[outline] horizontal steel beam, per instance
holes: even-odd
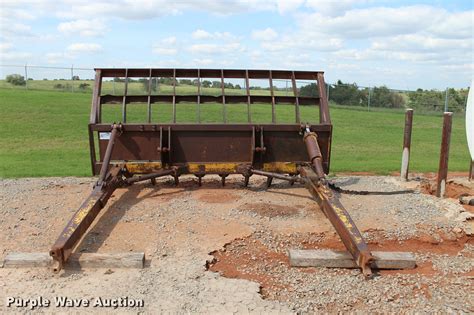
[[[248,78],[253,79],[268,79],[271,71],[273,79],[286,79],[291,80],[293,71],[283,70],[256,70],[234,69],[185,69],[163,68],[155,68],[151,70],[151,77],[171,77],[176,76],[176,78],[191,78],[195,77],[206,78],[221,78],[223,73],[224,78],[239,79],[237,78],[246,79],[246,72],[248,72]],[[102,74],[102,77],[125,77],[125,76],[138,78],[142,77],[146,78],[150,77],[150,69],[142,68],[96,68],[95,70],[101,70]],[[321,71],[294,71],[294,77],[298,80],[315,80],[318,73],[324,73]]]
[[[274,100],[275,104],[296,104],[297,100],[299,105],[320,105],[320,97],[314,97],[276,96],[266,95],[225,95],[225,104],[244,104],[250,101],[250,104],[260,103],[272,105],[272,97]],[[210,95],[149,95],[127,95],[125,98],[125,104],[136,103],[173,103],[173,99],[176,104],[184,102],[191,103],[198,103],[198,97],[200,103],[223,103],[223,96],[221,95],[216,96]],[[124,95],[102,95],[100,98],[100,104],[123,104],[124,99]]]

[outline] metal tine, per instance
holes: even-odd
[[[224,71],[225,70],[221,69],[221,87],[222,95],[223,113],[223,117],[224,123],[227,123],[227,119],[226,104],[225,96],[224,79]]]
[[[296,82],[294,71],[293,70],[291,76],[293,91],[295,98],[295,109],[296,123],[300,123],[300,119],[299,104],[299,98]]]
[[[270,69],[269,74],[269,78],[270,90],[272,102],[272,123],[276,123],[275,110],[275,100],[273,86],[272,72]]]
[[[197,105],[197,117],[198,123],[201,123],[201,112],[200,105],[201,88],[201,84],[200,69],[198,69],[198,88]]]
[[[123,99],[122,108],[122,119],[123,123],[126,123],[126,99],[128,91],[128,69],[129,68],[125,69],[125,82]]]
[[[251,112],[250,107],[251,101],[250,94],[249,83],[249,79],[248,70],[245,70],[246,75],[245,76],[246,93],[247,95],[247,104],[248,118],[248,122],[251,123]]]
[[[173,101],[172,105],[173,109],[173,123],[176,123],[176,69],[173,69]]]
[[[148,95],[147,112],[148,123],[151,123],[151,96],[152,78],[152,68],[149,69],[149,70]]]

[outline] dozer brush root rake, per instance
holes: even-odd
[[[370,275],[373,258],[362,236],[350,216],[329,186],[326,177],[329,171],[332,128],[327,100],[323,73],[306,71],[184,69],[96,69],[90,122],[88,126],[92,172],[99,177],[90,195],[73,216],[50,251],[56,272],[61,270],[76,246],[116,188],[147,180],[155,184],[155,179],[164,176],[173,176],[177,185],[180,174],[194,174],[199,180],[207,174],[221,175],[223,185],[228,174],[242,174],[246,187],[252,174],[266,176],[268,187],[273,178],[304,183],[336,230],[344,244],[366,276]],[[146,120],[140,124],[127,122],[127,109],[135,103],[142,103],[146,109]],[[202,123],[202,106],[211,106],[222,109],[223,123]],[[182,124],[177,114],[179,107],[187,103],[196,103],[196,122]],[[117,106],[121,108],[120,123],[103,123],[104,106]],[[170,123],[154,122],[155,109],[161,103],[171,107]],[[246,107],[247,115],[245,123],[231,123],[229,113],[233,105]],[[257,123],[253,106],[271,110],[271,122]],[[282,105],[295,115],[292,123],[278,123],[276,115]],[[103,82],[119,82],[123,88],[123,93],[103,94]],[[192,84],[197,90],[193,93],[180,93],[178,88],[182,78],[194,78]],[[249,80],[268,80],[269,88],[255,96]],[[301,119],[300,114],[310,109],[319,109],[319,122],[311,123]],[[243,80],[245,88],[230,94],[225,87],[225,80]],[[275,87],[274,80],[284,80],[291,83],[291,95],[280,93],[281,89]],[[128,92],[131,80],[148,87],[145,92],[133,94]],[[312,81],[310,94],[299,95],[301,89],[296,84],[301,80]],[[220,81],[220,88],[203,88],[202,79],[216,79]],[[168,78],[167,84],[157,78]]]

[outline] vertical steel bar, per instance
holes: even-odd
[[[322,72],[318,72],[317,75],[317,80],[319,93],[320,113],[320,123],[325,124],[330,124],[331,122],[328,105],[326,94],[326,91],[324,77]]]
[[[152,70],[150,67],[149,72],[148,90],[147,108],[147,119],[148,123],[151,123],[151,99],[152,81]]]
[[[223,113],[223,117],[224,123],[227,123],[227,117],[226,102],[225,95],[224,76],[224,72],[222,68],[221,71],[221,91],[222,95]]]
[[[300,124],[300,120],[299,103],[299,98],[298,91],[296,83],[296,80],[295,75],[293,70],[291,78],[292,82],[293,93],[295,97],[295,111],[296,123]]]
[[[92,124],[89,124],[88,127],[89,142],[90,154],[91,163],[92,173],[94,175],[96,175],[95,169],[96,159],[96,154],[94,137],[94,133],[91,128]]]
[[[173,115],[173,123],[176,123],[176,69],[173,69],[173,101],[172,105]]]
[[[413,113],[413,109],[407,109],[405,115],[405,121],[404,136],[403,149],[401,167],[401,171],[400,176],[402,180],[408,181],[409,163],[410,157],[411,139],[412,131]]]
[[[112,129],[109,141],[107,146],[102,165],[100,172],[99,177],[97,184],[100,185],[103,183],[108,172],[108,169],[116,138],[118,134],[120,127],[119,125],[115,124],[112,127]]]
[[[443,118],[443,125],[441,146],[440,153],[439,169],[438,172],[436,197],[444,197],[446,190],[446,184],[448,172],[448,164],[449,154],[450,140],[452,125],[452,112],[445,112]]]
[[[200,109],[201,102],[201,98],[200,100],[201,94],[201,82],[200,69],[198,69],[198,81],[197,85],[198,89],[197,104],[197,119],[198,123],[201,123],[201,107]]]
[[[126,122],[126,114],[127,108],[126,110],[127,104],[127,100],[126,100],[128,89],[128,69],[125,69],[125,76],[124,87],[124,91],[122,107],[122,120],[125,124]]]
[[[102,83],[102,73],[100,69],[97,69],[95,73],[95,78],[93,92],[92,108],[90,116],[90,121],[88,121],[92,124],[99,123],[101,122],[101,112],[100,108],[102,105],[100,99]]]
[[[270,89],[272,105],[272,123],[276,123],[275,103],[275,100],[273,86],[272,72],[270,69],[269,74],[269,79]]]
[[[245,70],[245,81],[247,100],[247,104],[248,120],[249,124],[251,121],[251,107],[250,109],[251,99],[250,94],[249,79],[248,70]]]

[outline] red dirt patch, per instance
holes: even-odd
[[[244,279],[257,282],[261,285],[261,293],[266,298],[271,297],[276,293],[289,286],[289,284],[285,284],[282,280],[267,271],[271,269],[275,269],[282,265],[289,269],[289,261],[287,255],[270,250],[265,245],[258,241],[249,237],[250,238],[237,239],[227,245],[224,250],[215,251],[211,253],[214,257],[214,260],[208,264],[208,269],[214,272],[218,272],[225,277],[232,278]]]
[[[226,245],[223,250],[215,251],[211,253],[216,259],[208,264],[208,270],[221,273],[225,277],[251,280],[260,283],[263,296],[267,298],[276,298],[283,287],[291,291],[291,284],[286,281],[286,275],[290,267],[287,253],[289,249],[298,247],[307,249],[321,248],[339,250],[345,249],[340,239],[335,236],[325,236],[321,234],[307,234],[294,236],[287,242],[281,242],[286,238],[280,234],[272,236],[271,246],[266,245],[268,239],[263,243],[255,233],[246,238],[237,239]],[[381,240],[369,243],[369,248],[373,250],[386,251],[406,251],[422,253],[444,254],[455,256],[464,248],[465,243],[474,244],[474,237],[464,236],[455,240],[443,240],[439,242],[429,237],[423,237],[403,241],[389,240]],[[415,269],[407,270],[381,270],[380,275],[413,274],[419,274],[427,276],[432,276],[440,274],[434,268],[430,261],[420,262]],[[304,273],[316,273],[321,268],[298,268],[297,270]]]
[[[285,217],[297,215],[299,212],[299,208],[301,208],[304,206],[284,206],[275,204],[265,203],[245,203],[239,207],[239,210],[244,211],[249,211],[257,214],[264,217],[271,217],[269,218],[278,217]]]
[[[215,190],[210,191],[206,191],[203,189],[202,191],[198,191],[196,192],[197,196],[195,198],[202,202],[209,203],[231,203],[236,201],[241,198],[241,197],[227,189]]]
[[[446,197],[449,198],[458,199],[462,196],[467,195],[474,195],[474,189],[465,186],[448,180],[446,187]],[[421,192],[427,194],[432,195],[436,195],[436,183],[433,179],[432,181],[426,181],[420,184],[420,188]],[[474,206],[466,205],[462,205],[466,210],[474,213]]]

